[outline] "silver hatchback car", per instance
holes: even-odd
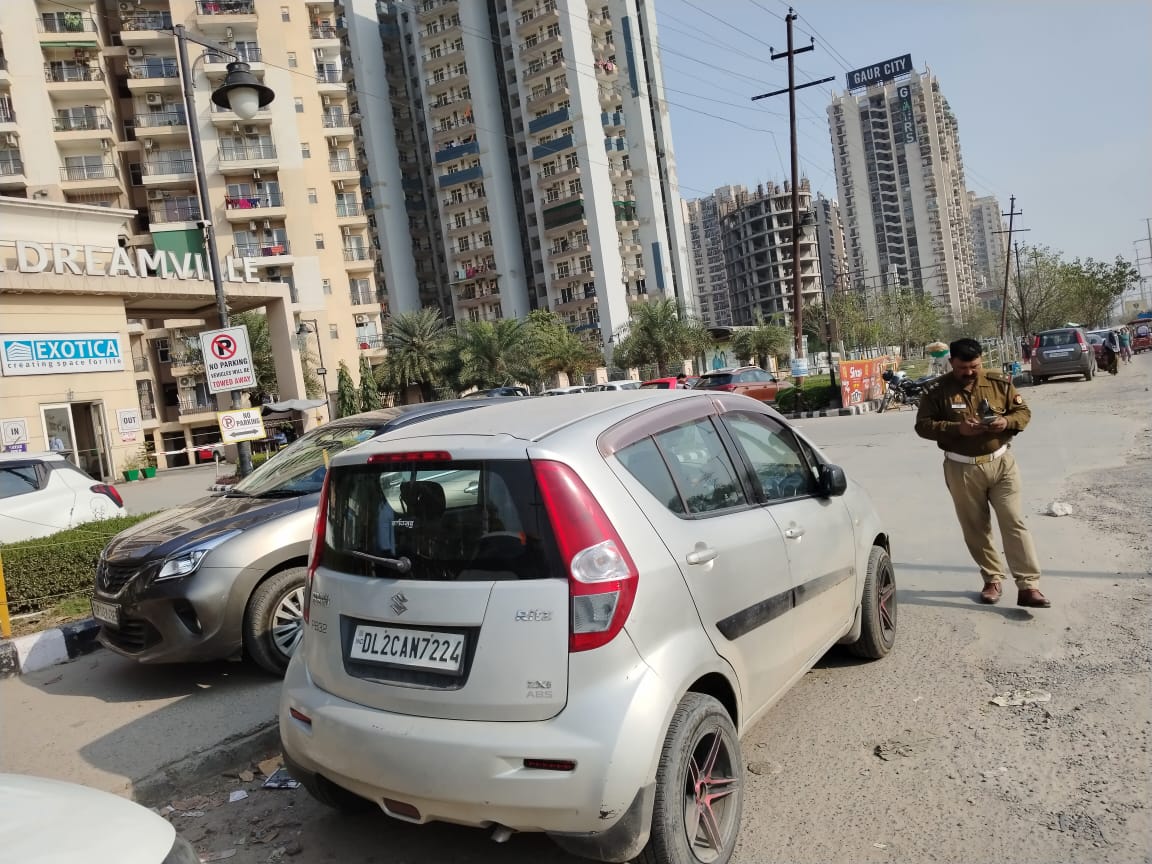
[[[515,831],[544,831],[571,853],[606,861],[728,861],[736,844],[745,784],[740,738],[835,643],[868,658],[881,658],[894,646],[897,608],[889,541],[869,497],[770,408],[743,395],[685,390],[588,394],[577,400],[526,400],[476,413],[462,435],[457,421],[436,419],[383,436],[335,457],[321,501],[306,584],[305,637],[289,666],[281,696],[280,731],[287,765],[316,798],[335,807],[377,806],[395,818],[420,824],[436,820],[488,828],[498,840]]]
[[[1066,376],[1081,376],[1086,380],[1091,380],[1097,370],[1097,365],[1095,352],[1083,330],[1077,327],[1065,327],[1042,332],[1036,335],[1032,349],[1030,372],[1033,383],[1042,384],[1051,377]]]

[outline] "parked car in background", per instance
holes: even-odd
[[[1143,318],[1139,318],[1134,320],[1127,322],[1126,326],[1130,329],[1132,336],[1132,344],[1131,346],[1133,353],[1141,353],[1145,351],[1152,350],[1152,319]]]
[[[0,819],[0,846],[5,860],[22,864],[57,864],[76,861],[111,862],[118,864],[198,864],[201,859],[192,846],[180,836],[168,821],[145,807],[113,794],[66,782],[16,774],[0,774],[0,800],[4,804]]]
[[[338,807],[375,806],[407,822],[442,821],[487,828],[505,839],[511,831],[545,831],[569,853],[610,861],[727,862],[740,829],[746,762],[739,739],[833,644],[843,642],[859,656],[876,660],[891,651],[897,631],[896,584],[885,531],[868,495],[764,403],[727,392],[591,393],[578,400],[531,400],[500,405],[467,418],[467,434],[446,417],[381,437],[334,459],[319,511],[308,575],[305,639],[290,664],[281,693],[280,734],[287,767],[319,801]]]
[[[693,386],[694,389],[709,390],[717,390],[745,395],[766,403],[774,402],[779,391],[792,386],[790,382],[782,382],[761,368],[754,366],[741,367],[705,372]]]
[[[586,392],[589,388],[583,385],[573,385],[571,386],[558,387],[546,389],[542,394],[544,396],[553,396],[570,395],[578,393]]]
[[[1081,376],[1090,381],[1097,370],[1096,354],[1085,333],[1080,327],[1063,327],[1037,333],[1033,343],[1030,370],[1033,383],[1041,384],[1053,377],[1068,376]]]
[[[505,386],[476,391],[460,397],[466,399],[509,397],[528,397],[530,394],[527,388],[518,386]]]
[[[84,523],[126,515],[121,497],[114,486],[96,481],[58,452],[0,452],[0,543],[10,543],[46,536]]]
[[[1098,369],[1105,360],[1104,353],[1104,344],[1105,336],[1108,331],[1089,331],[1085,336],[1093,350],[1094,357]]]
[[[158,514],[118,534],[98,559],[92,605],[93,616],[102,624],[98,640],[113,651],[145,663],[205,661],[238,656],[242,651],[271,673],[282,674],[301,637],[305,571],[317,504],[329,461],[340,452],[386,432],[439,416],[475,410],[505,401],[497,398],[424,403],[379,410],[336,420],[306,433],[224,494],[211,496]]]
[[[676,376],[669,376],[667,377],[657,378],[644,381],[641,385],[641,389],[678,389],[678,382]],[[698,376],[688,376],[685,381],[685,387],[690,388],[698,380]]]
[[[641,388],[641,382],[636,380],[621,380],[603,383],[589,388],[590,392],[609,392],[635,390]]]

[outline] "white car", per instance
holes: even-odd
[[[178,835],[172,825],[158,815],[131,801],[108,793],[65,782],[15,774],[0,774],[0,847],[4,860],[24,864],[56,864],[67,861],[113,862],[117,864],[199,864],[200,858],[190,844]]]
[[[590,388],[586,386],[578,385],[572,386],[551,388],[544,391],[541,395],[546,396],[550,396],[569,395],[579,393],[587,392]]]
[[[590,389],[594,392],[624,391],[631,390],[636,390],[640,388],[641,382],[637,380],[618,380],[596,385]]]
[[[96,481],[58,453],[15,453],[0,453],[0,543],[9,543],[46,536],[84,523],[126,515],[121,497],[113,486]]]

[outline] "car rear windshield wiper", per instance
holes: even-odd
[[[377,556],[353,550],[347,550],[350,555],[382,565],[403,574],[409,573],[412,568],[412,563],[410,559],[406,557],[393,558]]]
[[[263,498],[280,498],[297,497],[321,491],[318,489],[290,489],[282,488],[269,490],[254,494],[250,497]]]
[[[248,498],[253,497],[250,493],[237,490],[231,490],[223,494],[223,497],[232,498]]]

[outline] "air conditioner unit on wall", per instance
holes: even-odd
[[[127,47],[127,56],[131,59],[139,59],[145,57],[145,52],[142,47]]]
[[[194,388],[197,382],[195,378],[191,376],[183,376],[178,379],[178,383],[180,387],[189,388]]]
[[[150,190],[148,193],[148,200],[164,200],[164,193],[160,190]]]
[[[163,94],[156,92],[150,92],[146,94],[145,100],[147,105],[163,105]]]
[[[367,315],[362,314],[358,314],[354,317],[357,324],[364,324],[368,323],[369,319]]]

